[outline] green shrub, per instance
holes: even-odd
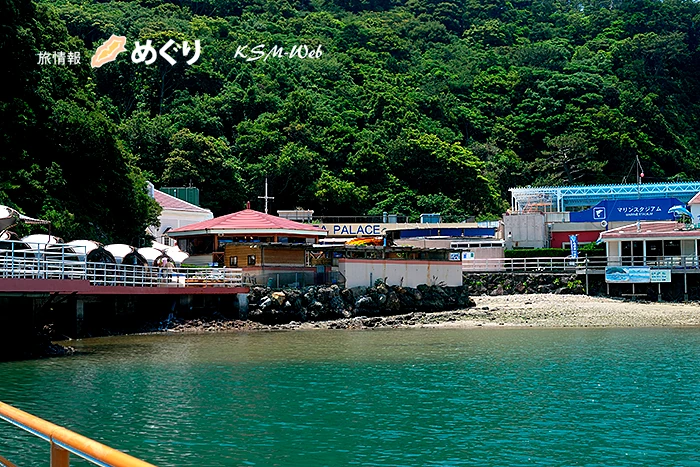
[[[583,245],[579,248],[579,256],[605,256],[606,254],[605,243],[598,244],[592,243],[587,244]]]

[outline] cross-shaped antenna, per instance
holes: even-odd
[[[264,199],[265,201],[265,212],[267,215],[268,211],[268,200],[273,200],[274,198],[275,197],[268,196],[268,181],[266,176],[265,181],[265,196],[258,196],[259,199]]]

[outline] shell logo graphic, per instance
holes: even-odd
[[[109,62],[114,61],[119,53],[126,51],[124,46],[126,42],[126,36],[117,36],[113,35],[99,47],[91,59],[91,65],[93,68],[97,68]]]

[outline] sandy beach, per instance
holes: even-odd
[[[206,332],[335,329],[362,329],[416,327],[496,327],[500,326],[519,327],[655,327],[700,326],[700,303],[662,303],[634,302],[615,299],[577,295],[530,294],[526,295],[483,296],[472,297],[477,305],[468,309],[444,312],[426,313],[413,313],[389,316],[359,317],[326,321],[292,322],[288,324],[266,325],[251,321],[215,319],[174,320],[157,329],[151,329],[144,332]]]
[[[466,319],[439,323],[439,325],[469,326],[490,325],[548,327],[648,327],[671,326],[700,326],[700,303],[666,303],[625,301],[617,299],[577,295],[533,294],[529,295],[478,296],[472,297],[477,306],[466,311],[473,316],[465,316]]]

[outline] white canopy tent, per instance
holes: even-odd
[[[40,248],[42,249],[46,247],[46,245],[51,245],[59,243],[63,243],[62,239],[50,235],[44,234],[34,234],[21,238],[24,242],[35,248]]]
[[[155,261],[159,258],[163,256],[167,256],[167,254],[160,250],[152,247],[144,247],[137,250],[148,262],[149,266],[153,266]]]
[[[123,258],[134,250],[134,248],[128,245],[124,244],[111,244],[103,247],[112,254],[117,262],[118,263],[122,263]]]
[[[79,255],[81,260],[85,261],[87,259],[87,255],[92,251],[98,248],[100,246],[97,242],[90,240],[74,240],[66,244],[71,246],[74,251]]]
[[[0,231],[8,229],[19,222],[36,225],[49,225],[50,221],[32,218],[19,213],[19,212],[14,209],[0,204]]]
[[[179,266],[190,256],[185,252],[181,251],[178,246],[170,246],[160,243],[153,241],[151,246],[155,249],[162,251],[170,257],[177,266]]]

